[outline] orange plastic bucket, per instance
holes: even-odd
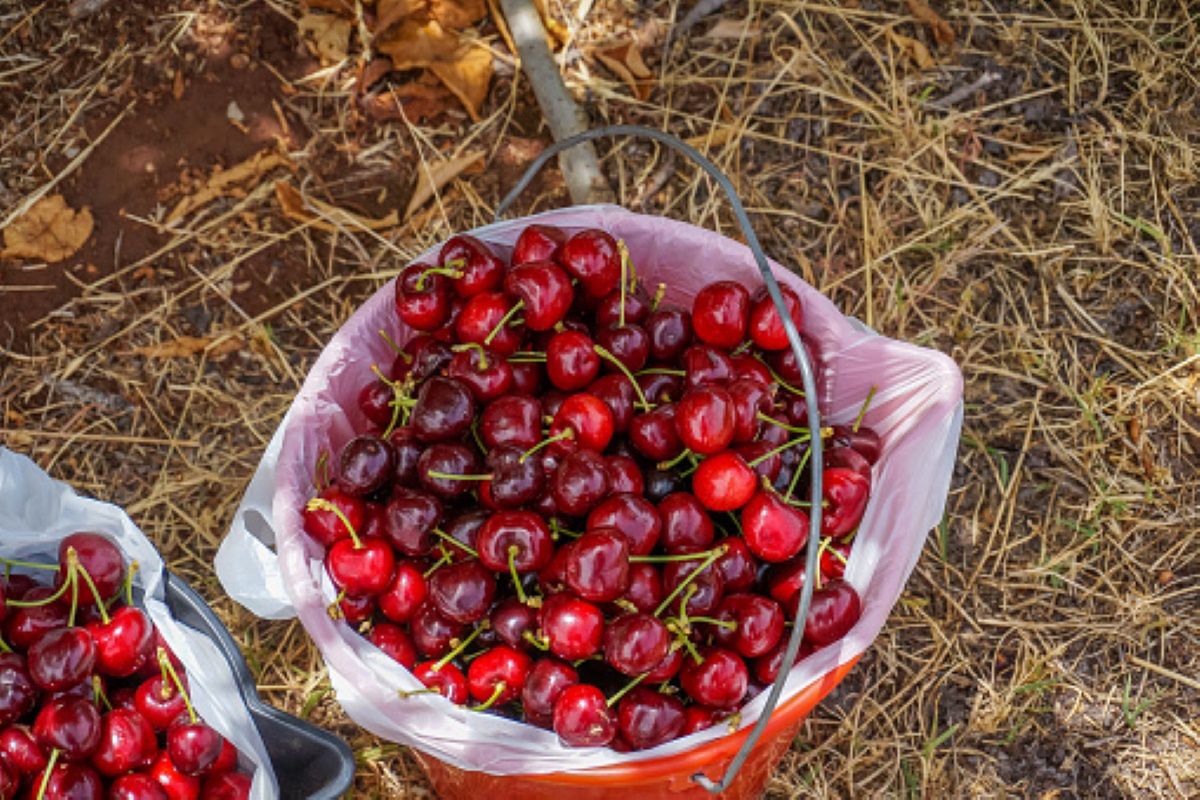
[[[456,768],[414,750],[438,796],[444,800],[468,800],[520,798],[524,800],[631,800],[650,800],[712,797],[707,791],[691,780],[693,774],[701,770],[715,781],[720,779],[750,730],[749,726],[734,734],[702,745],[691,751],[667,757],[577,772],[501,776]],[[760,740],[732,784],[720,797],[750,800],[761,797],[773,770],[789,748],[805,717],[844,677],[857,661],[856,657],[848,663],[825,675],[775,709]]]

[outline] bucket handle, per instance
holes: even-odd
[[[694,148],[665,132],[637,125],[612,125],[585,131],[554,143],[544,150],[530,165],[517,183],[497,205],[495,216],[497,222],[549,160],[560,152],[581,143],[603,137],[632,136],[648,138],[670,147],[686,156],[714,179],[724,192],[763,278],[769,294],[779,314],[789,343],[800,367],[809,429],[817,433],[810,444],[811,510],[805,574],[811,578],[803,584],[799,606],[782,664],[780,671],[771,688],[761,715],[719,781],[715,782],[702,772],[694,773],[692,780],[716,795],[729,787],[758,742],[782,693],[784,685],[800,646],[812,596],[820,543],[823,456],[817,393],[813,368],[764,252],[732,183],[715,165]]]

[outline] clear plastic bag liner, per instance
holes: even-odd
[[[326,610],[336,595],[321,565],[322,548],[302,531],[302,507],[314,493],[313,469],[322,451],[333,454],[366,423],[355,401],[361,387],[372,379],[371,364],[390,365],[395,355],[378,331],[382,329],[400,343],[410,336],[394,312],[394,285],[390,282],[369,299],[330,341],[309,374],[258,469],[217,560],[218,575],[232,597],[260,615],[278,617],[296,613],[325,658],[339,702],[354,721],[382,738],[408,745],[454,766],[497,774],[525,774],[580,770],[672,755],[728,734],[725,724],[644,751],[622,754],[606,748],[565,748],[551,731],[455,706],[436,694],[400,695],[422,687],[416,679],[343,622],[331,619]],[[882,337],[840,313],[833,304],[786,269],[771,262],[777,280],[797,291],[804,308],[803,334],[815,348],[822,385],[823,425],[853,421],[872,386],[878,389],[865,421],[883,436],[884,454],[875,468],[872,494],[845,576],[863,597],[864,615],[843,640],[816,652],[791,670],[784,699],[864,651],[880,631],[918,557],[928,532],[942,519],[961,426],[962,377],[955,363],[940,353]],[[596,226],[627,242],[639,277],[651,292],[660,281],[667,286],[666,302],[687,306],[701,286],[718,279],[736,280],[753,289],[763,283],[750,250],[729,238],[682,222],[642,215],[608,205],[569,208],[487,226],[470,232],[506,255],[523,228],[534,221],[571,230]],[[766,691],[745,706],[739,725],[749,726],[760,716]],[[437,247],[416,259],[435,264]]]
[[[67,484],[54,480],[29,459],[0,446],[0,555],[10,558],[46,562],[57,560],[59,542],[74,532],[89,531],[107,535],[119,546],[127,561],[139,563],[134,582],[144,591],[144,609],[187,671],[191,698],[202,718],[237,747],[243,757],[243,768],[253,769],[252,799],[269,800],[278,797],[277,785],[264,744],[242,700],[232,670],[214,643],[201,633],[174,620],[164,600],[163,562],[153,545],[118,506],[77,495]]]

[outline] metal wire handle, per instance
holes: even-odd
[[[716,181],[726,195],[749,248],[753,254],[770,296],[778,312],[801,372],[808,424],[813,436],[810,447],[811,468],[810,475],[811,500],[810,530],[807,543],[805,580],[801,593],[800,603],[779,673],[771,688],[763,711],[718,783],[700,771],[692,775],[692,779],[711,793],[718,794],[729,787],[758,742],[777,704],[800,645],[811,601],[818,557],[822,515],[822,484],[823,456],[817,393],[812,365],[788,310],[764,252],[732,183],[714,164],[692,147],[665,132],[637,125],[613,125],[586,131],[554,143],[537,157],[496,208],[496,222],[549,160],[560,152],[577,144],[603,137],[628,135],[648,138],[670,147],[688,157]]]

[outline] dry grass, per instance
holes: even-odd
[[[647,49],[657,88],[645,103],[593,63],[576,61],[569,73],[598,120],[646,123],[705,140],[750,207],[768,250],[881,332],[952,353],[967,379],[964,438],[947,514],[880,639],[843,686],[812,717],[768,790],[777,797],[1200,797],[1200,622],[1200,481],[1200,165],[1197,15],[1186,1],[935,3],[959,36],[954,52],[938,51],[925,28],[889,4],[776,1],[732,4],[721,16],[750,19],[755,31],[741,39],[704,39],[705,22],[665,61]],[[482,145],[492,166],[443,192],[415,222],[383,235],[348,229],[332,234],[281,217],[267,185],[194,213],[144,262],[121,263],[116,277],[83,283],[82,295],[36,325],[28,352],[0,357],[0,439],[86,491],[122,504],[239,634],[268,697],[348,736],[358,752],[362,796],[415,797],[426,791],[411,758],[345,724],[302,628],[257,622],[221,596],[208,565],[260,452],[321,345],[367,294],[394,274],[407,256],[451,232],[485,222],[513,171],[502,163],[512,138],[537,136],[524,84],[498,77],[482,124],[357,126],[348,115],[347,70],[292,83],[284,104],[297,121],[299,183],[314,196],[356,207],[380,185],[411,186],[415,163]],[[130,37],[118,46],[40,8],[0,10],[0,208],[3,216],[65,169],[64,147],[88,145],[82,122],[113,119],[133,97],[122,82],[194,38],[198,24],[234,22],[253,7],[189,1],[179,15],[131,11]],[[623,201],[732,233],[727,210],[708,184],[646,143],[605,144],[606,166]],[[572,3],[566,15],[576,45],[635,29],[649,40],[689,3],[597,3],[581,22]],[[190,358],[146,359],[130,351],[184,334],[215,336],[213,348]],[[888,31],[926,42],[941,62],[935,70],[919,71]],[[561,186],[551,179],[525,208],[562,202]],[[249,310],[246,284],[269,284],[272,293]],[[0,309],[21,301],[0,282]],[[235,336],[242,346],[223,356],[216,345]]]

